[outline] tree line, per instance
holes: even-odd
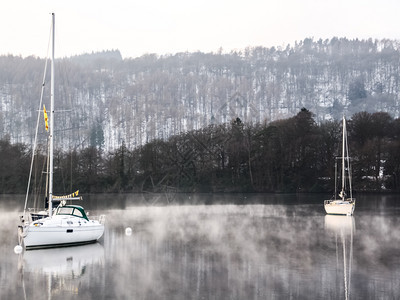
[[[239,118],[234,119],[229,123],[214,125],[173,136],[167,139],[157,139],[137,148],[128,148],[124,142],[115,151],[105,152],[100,148],[92,146],[65,151],[55,150],[54,168],[55,194],[71,193],[75,188],[86,193],[123,192],[331,192],[334,187],[336,157],[341,156],[341,121],[326,121],[317,123],[312,112],[304,108],[293,117],[264,124],[245,123]],[[353,186],[356,191],[400,191],[400,119],[394,119],[386,112],[369,113],[364,111],[354,114],[348,121],[348,138],[352,164]],[[24,144],[11,144],[9,140],[0,140],[0,186],[2,193],[25,193],[29,170],[31,150]],[[45,182],[46,146],[41,146],[38,151],[39,158],[34,166],[32,185],[39,184],[43,192]]]

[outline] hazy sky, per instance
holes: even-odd
[[[136,57],[148,53],[162,54],[189,51],[216,52],[221,46],[225,53],[235,49],[241,50],[249,46],[285,46],[308,37],[327,39],[341,37],[365,39],[370,38],[383,38],[400,39],[400,1],[396,0],[204,0],[115,0],[111,1],[95,0],[3,0],[0,12],[0,54],[46,56],[51,19],[50,12],[56,13],[56,56],[61,57],[104,50],[119,49],[124,57]]]

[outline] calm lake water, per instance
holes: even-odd
[[[23,197],[3,196],[0,200],[0,239],[0,299],[400,299],[400,200],[398,195],[358,195],[354,217],[326,216],[323,207],[324,195],[171,195],[90,195],[83,205],[90,209],[91,215],[107,214],[106,231],[100,243],[76,247],[27,251],[17,256],[12,249],[17,243],[17,232],[18,212],[23,204]]]

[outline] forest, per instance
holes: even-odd
[[[344,112],[350,116],[360,111],[389,113],[394,119],[400,117],[400,43],[394,40],[365,40],[338,38],[315,40],[309,38],[284,47],[252,47],[227,53],[222,50],[212,53],[180,53],[165,55],[148,54],[135,58],[123,58],[119,50],[113,50],[57,59],[55,63],[56,76],[55,107],[57,114],[56,131],[62,133],[55,136],[55,143],[67,151],[79,151],[91,147],[106,152],[116,151],[124,144],[129,149],[143,146],[152,141],[165,140],[185,132],[195,132],[224,127],[234,119],[239,118],[248,127],[294,117],[303,106],[313,112],[318,123],[340,119]],[[0,140],[8,136],[11,143],[32,144],[42,85],[45,58],[24,57],[9,55],[0,57]],[[46,79],[44,104],[49,107],[49,85]]]
[[[314,113],[303,107],[295,116],[271,122],[254,124],[244,122],[238,117],[224,124],[208,126],[202,129],[190,131],[164,139],[156,139],[142,146],[131,148],[124,143],[117,149],[107,152],[98,147],[90,146],[80,150],[67,151],[59,149],[55,152],[54,187],[56,194],[67,194],[77,189],[85,193],[134,192],[161,192],[165,193],[186,192],[332,192],[334,187],[336,158],[341,155],[341,121],[316,122]],[[400,118],[395,119],[385,112],[370,113],[363,110],[347,118],[348,136],[352,166],[353,185],[356,192],[400,192]],[[31,155],[30,146],[20,143],[12,144],[9,139],[5,138],[0,141],[0,190],[4,193],[24,193],[27,185]],[[41,145],[34,167],[32,185],[44,189],[46,161],[46,145]]]

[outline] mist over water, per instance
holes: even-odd
[[[253,204],[243,205],[244,195],[232,195],[231,203],[214,195],[181,196],[179,200],[157,196],[153,198],[149,197],[126,196],[116,200],[117,206],[96,202],[92,195],[88,202],[92,215],[103,213],[107,215],[106,232],[100,243],[77,247],[27,251],[18,256],[12,252],[17,242],[16,230],[18,213],[1,205],[0,215],[4,223],[0,230],[2,242],[0,246],[0,299],[115,299],[394,299],[400,295],[400,226],[399,207],[396,197],[368,196],[357,198],[355,217],[325,216],[322,196],[291,196],[285,197],[258,195],[247,195],[245,201]]]

